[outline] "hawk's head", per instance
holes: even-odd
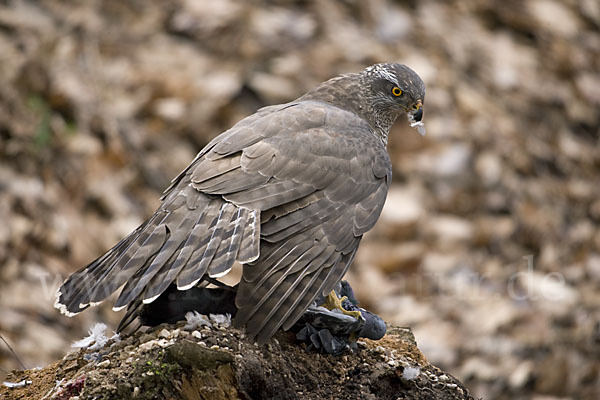
[[[396,64],[386,63],[384,64],[376,64],[365,69],[362,74],[371,89],[371,99],[374,113],[378,114],[379,117],[385,119],[393,118],[393,120],[402,113],[406,113],[410,122],[412,127],[416,127],[421,136],[425,134],[425,129],[422,121],[423,117],[423,106],[425,94],[425,86],[422,80],[413,70],[406,66],[401,64]]]

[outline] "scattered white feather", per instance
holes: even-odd
[[[223,327],[227,328],[231,326],[231,314],[226,313],[228,314],[210,314],[209,317],[212,322]]]
[[[185,317],[187,322],[183,329],[189,330],[193,330],[203,326],[207,326],[212,327],[211,322],[207,320],[205,316],[200,314],[196,311],[185,313]]]
[[[32,381],[30,380],[23,380],[19,382],[9,382],[5,381],[3,382],[3,386],[10,388],[16,388],[23,387],[32,383]]]
[[[426,133],[425,126],[423,122],[424,121],[416,121],[412,113],[407,113],[408,120],[412,128],[416,128],[418,133],[423,137]]]
[[[402,374],[403,379],[408,380],[413,380],[417,378],[419,376],[420,372],[420,368],[418,367],[405,367]]]
[[[421,121],[417,122],[413,122],[409,125],[411,125],[411,127],[416,128],[418,133],[422,136],[424,136],[426,133],[425,126],[423,122]]]
[[[121,341],[119,333],[116,333],[116,332],[108,339],[111,340],[112,340],[116,343],[112,343],[114,344],[119,343]],[[111,346],[112,348],[112,345]]]
[[[82,339],[73,343],[71,346],[75,348],[86,348],[92,350],[96,350],[100,349],[105,346],[107,342],[111,339],[119,340],[118,334],[116,334],[109,339],[105,334],[107,327],[104,323],[97,323],[88,330],[89,336]]]

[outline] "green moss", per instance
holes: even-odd
[[[148,353],[147,359],[143,359],[133,364],[134,369],[130,377],[130,381],[133,387],[140,387],[140,393],[137,399],[150,399],[161,398],[165,391],[172,391],[174,380],[181,380],[182,371],[182,367],[175,362],[170,362],[166,360],[165,352],[161,350],[159,353]]]
[[[35,130],[34,139],[34,144],[37,149],[42,149],[49,145],[51,138],[51,130],[50,126],[51,110],[47,102],[42,97],[35,95],[28,98],[28,106],[31,110],[38,120]]]

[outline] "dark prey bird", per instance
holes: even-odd
[[[211,141],[165,191],[159,208],[150,218],[106,253],[68,278],[59,290],[55,306],[68,315],[73,315],[102,301],[123,286],[113,309],[118,310],[129,306],[127,318],[135,317],[135,310],[157,298],[173,283],[180,290],[205,285],[228,273],[236,260],[243,265],[243,276],[237,288],[235,325],[246,327],[247,334],[264,344],[280,327],[291,328],[318,295],[327,295],[343,277],[354,257],[363,234],[373,227],[382,210],[391,180],[391,166],[386,147],[390,128],[398,116],[407,113],[409,122],[423,134],[422,113],[425,87],[419,75],[402,64],[376,64],[359,73],[347,74],[328,80],[294,101],[260,109]]]

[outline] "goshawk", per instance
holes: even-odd
[[[423,134],[422,114],[425,91],[424,83],[414,71],[402,64],[376,64],[359,73],[345,74],[326,81],[293,102],[263,108],[242,120],[210,142],[164,192],[161,206],[150,218],[106,253],[68,278],[59,290],[56,307],[70,316],[102,301],[123,286],[114,306],[115,311],[128,306],[133,310],[156,299],[173,283],[180,290],[205,285],[228,273],[236,260],[243,265],[243,273],[235,297],[235,325],[245,327],[248,335],[264,343],[280,328],[290,329],[318,295],[328,295],[343,277],[355,255],[363,234],[373,227],[382,210],[391,180],[391,164],[386,148],[390,128],[399,115],[407,114],[409,122]]]

